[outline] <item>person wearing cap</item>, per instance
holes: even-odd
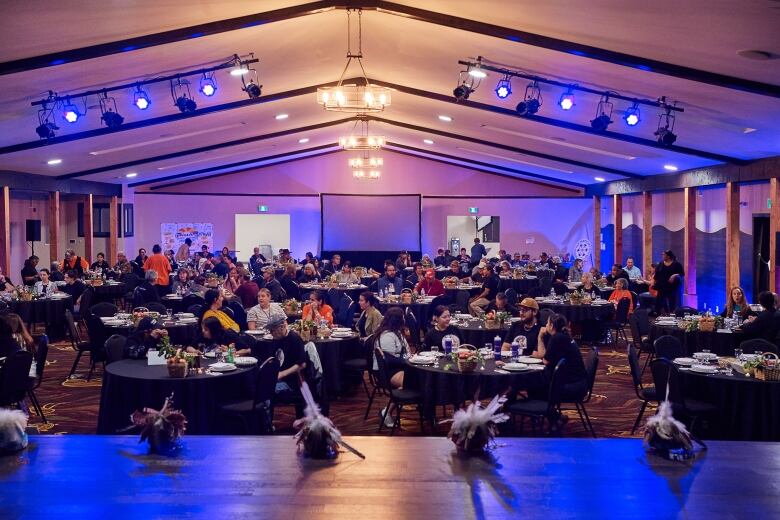
[[[294,331],[290,331],[287,325],[286,318],[275,317],[268,324],[268,328],[273,338],[271,346],[280,362],[280,367],[275,390],[277,394],[300,394],[300,382],[298,374],[306,368],[306,356],[304,343],[300,336]]]
[[[452,260],[454,261],[450,262],[449,268],[444,274],[444,279],[456,279],[453,281],[458,281],[469,278],[468,273],[464,273],[461,268],[460,263],[456,260]]]
[[[241,327],[226,313],[222,309],[224,299],[222,293],[216,289],[209,289],[205,294],[204,298],[207,308],[202,317],[202,321],[210,317],[214,317],[218,319],[224,328],[239,332]]]
[[[124,357],[132,359],[144,359],[149,349],[156,348],[160,339],[168,335],[168,331],[163,328],[156,319],[147,316],[142,318],[133,332],[129,335],[125,344],[124,353]]]
[[[519,336],[525,337],[526,341],[526,346],[521,355],[533,355],[537,349],[538,340],[541,328],[538,321],[539,305],[533,298],[524,298],[520,303],[519,309],[520,321],[514,322],[505,336],[502,346],[502,350],[511,350],[511,343]]]
[[[473,316],[478,316],[482,313],[484,308],[488,306],[491,300],[495,297],[498,292],[500,280],[487,263],[483,262],[478,265],[483,280],[481,293],[471,298],[469,302],[469,310]]]
[[[434,269],[429,269],[425,271],[424,278],[418,282],[414,289],[414,293],[420,294],[424,291],[425,295],[432,296],[437,296],[444,295],[445,291],[443,283],[436,278]]]

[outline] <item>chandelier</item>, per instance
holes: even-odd
[[[368,120],[361,119],[355,122],[352,134],[348,136],[344,136],[339,139],[339,146],[345,150],[358,150],[362,151],[379,149],[384,146],[386,141],[384,136],[370,135],[368,131]],[[361,123],[361,130],[360,134],[356,134],[357,125]]]
[[[353,177],[358,180],[378,180],[381,176],[381,172],[378,170],[359,170],[353,170]]]
[[[353,158],[349,159],[349,166],[353,169],[359,169],[370,168],[375,169],[379,168],[383,166],[383,159],[380,157],[375,157],[366,156],[362,157]]]
[[[362,61],[362,10],[358,9],[358,52],[353,54],[351,48],[351,27],[350,23],[351,9],[347,9],[348,35],[347,62],[335,87],[322,87],[317,89],[317,103],[323,106],[326,110],[340,112],[358,113],[377,112],[383,111],[385,107],[391,103],[391,96],[389,88],[371,85],[368,80]],[[362,75],[362,84],[343,84],[344,77],[351,63],[353,59],[359,64]]]

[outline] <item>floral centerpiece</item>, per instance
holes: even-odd
[[[293,315],[298,314],[301,310],[301,306],[300,302],[295,299],[289,299],[284,301],[283,306],[285,313],[289,315]]]
[[[89,285],[95,286],[99,286],[103,285],[104,281],[102,269],[101,271],[88,271],[90,270],[84,272],[84,276],[85,282]]]
[[[461,345],[457,353],[457,363],[459,371],[463,373],[473,372],[477,368],[478,362],[478,351],[473,345],[465,344]]]
[[[485,327],[489,329],[493,329],[499,326],[496,320],[496,314],[494,310],[489,312],[484,315],[485,321]]]
[[[511,316],[508,312],[504,311],[499,311],[495,313],[495,319],[499,327],[505,324],[510,322],[511,318]]]
[[[314,337],[316,337],[317,329],[317,324],[312,320],[302,319],[297,321],[290,327],[294,330],[300,335],[304,342],[310,341]]]
[[[24,285],[20,285],[15,287],[14,294],[15,292],[15,298],[24,301],[32,301],[34,294],[33,287],[28,286]]]
[[[163,336],[160,340],[158,348],[159,353],[167,360],[167,365],[169,376],[175,378],[182,378],[187,376],[189,366],[194,359],[193,355],[187,353],[182,347],[178,346],[172,345],[168,336]]]
[[[139,442],[148,441],[152,453],[170,454],[177,446],[177,441],[186,429],[187,419],[180,410],[173,409],[173,394],[165,399],[163,407],[159,411],[149,408],[134,412],[131,416],[132,427],[141,427],[141,436]]]
[[[758,355],[753,361],[745,362],[743,366],[746,372],[751,374],[757,379],[767,381],[780,381],[780,361],[777,355],[770,352]]]
[[[206,287],[211,288],[217,288],[223,284],[224,280],[215,273],[211,272],[206,274]]]
[[[583,294],[580,290],[576,290],[569,293],[569,300],[572,305],[580,305],[583,301]]]

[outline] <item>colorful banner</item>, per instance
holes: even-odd
[[[165,250],[172,250],[176,252],[180,246],[188,238],[192,239],[191,252],[200,251],[203,244],[209,246],[209,251],[213,251],[213,223],[161,223],[161,247]]]

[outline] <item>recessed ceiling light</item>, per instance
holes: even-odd
[[[434,144],[434,141],[430,139],[425,139],[422,141],[426,144],[430,145]]]
[[[290,116],[288,115],[289,114],[283,113],[275,116],[275,119],[278,120],[283,120],[288,118]]]
[[[450,122],[452,121],[452,117],[447,115],[440,115],[439,114],[438,119],[444,122]]]
[[[602,177],[594,177],[594,180],[598,182],[603,182],[606,180]]]
[[[778,57],[778,56],[768,51],[760,50],[747,49],[737,51],[737,55],[744,58],[759,61],[764,61],[773,59]]]
[[[126,178],[133,178],[137,176],[138,174],[134,172],[131,172],[126,174]]]
[[[309,138],[302,138],[298,140],[298,143],[303,144],[304,144],[309,142]]]
[[[678,167],[674,166],[676,165],[667,164],[665,166],[664,164],[664,169],[671,172],[678,171]]]
[[[47,164],[50,165],[57,165],[62,163],[62,159],[56,158],[55,159],[51,159],[47,161]]]

